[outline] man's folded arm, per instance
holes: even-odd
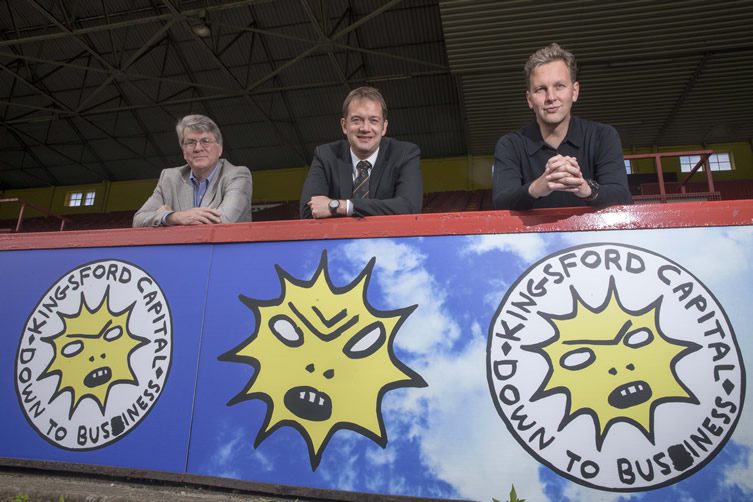
[[[328,195],[328,184],[323,161],[320,156],[320,147],[316,147],[309,171],[304,183],[302,190],[299,209],[301,218],[306,219],[312,219],[313,217],[311,210],[308,204],[312,197],[318,195]]]
[[[133,220],[133,227],[140,227],[157,226],[161,225],[164,214],[170,211],[165,208],[164,198],[162,192],[162,183],[165,173],[163,171],[153,193],[135,214]]]
[[[535,200],[528,191],[530,183],[523,183],[520,161],[516,154],[514,145],[508,136],[503,136],[497,143],[495,150],[495,158],[493,168],[492,193],[493,209],[520,210],[532,209]]]
[[[596,159],[594,168],[595,178],[599,186],[599,196],[590,204],[595,207],[604,207],[610,205],[623,205],[632,204],[632,197],[629,190],[621,143],[619,135],[614,127],[606,125],[603,129],[602,136],[599,143],[602,147]]]

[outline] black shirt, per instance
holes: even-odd
[[[493,171],[493,205],[495,209],[523,210],[532,208],[585,206],[604,207],[610,205],[632,203],[619,136],[614,128],[608,125],[584,120],[572,115],[567,135],[557,149],[553,148],[543,140],[538,124],[533,121],[520,130],[505,135],[496,144]],[[598,198],[590,203],[569,192],[555,191],[547,196],[535,199],[528,192],[529,185],[543,174],[547,161],[557,154],[576,157],[584,179],[594,179],[600,186]]]

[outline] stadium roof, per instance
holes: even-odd
[[[347,90],[366,84],[379,87],[389,104],[389,135],[420,144],[424,159],[492,154],[497,137],[522,125],[531,117],[524,99],[523,63],[532,51],[555,40],[577,54],[582,93],[575,111],[585,117],[615,125],[626,148],[753,141],[753,7],[749,1],[665,1],[627,0],[619,2],[570,1],[294,0],[105,0],[95,1],[19,0],[0,4],[0,189],[77,184],[157,177],[162,168],[182,163],[173,127],[180,116],[198,112],[215,118],[224,133],[226,158],[255,170],[302,166],[310,162],[315,145],[340,138],[339,109]]]

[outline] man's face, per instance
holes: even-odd
[[[369,99],[354,99],[349,105],[347,116],[341,119],[341,124],[343,132],[346,136],[353,151],[359,158],[364,159],[368,157],[376,151],[382,138],[386,134],[388,124],[383,115],[383,111],[380,103]]]
[[[534,111],[539,126],[553,128],[564,122],[569,122],[572,104],[577,101],[579,93],[579,82],[573,82],[566,63],[560,60],[556,60],[539,66],[533,70],[530,77],[528,89],[526,95],[529,107]]]
[[[202,179],[209,175],[221,156],[223,150],[222,145],[217,142],[216,138],[213,133],[202,131],[196,131],[186,128],[183,135],[183,144],[182,146],[184,159],[191,168],[194,175]]]

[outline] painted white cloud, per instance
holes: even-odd
[[[328,444],[327,449],[323,454],[328,456],[330,460],[325,464],[319,465],[318,474],[331,485],[340,490],[351,491],[357,489],[357,477],[360,470],[356,467],[361,460],[359,455],[355,452],[357,442],[354,435],[345,431],[339,431],[337,437],[337,441],[332,441]],[[336,463],[331,461],[331,457],[337,457]],[[336,466],[328,469],[327,465]]]
[[[401,329],[396,341],[400,348],[411,352],[413,359],[403,361],[419,373],[428,383],[427,388],[412,392],[394,391],[385,398],[382,410],[392,418],[389,433],[393,447],[400,447],[396,442],[417,440],[420,445],[422,463],[438,478],[454,486],[460,496],[478,500],[489,500],[493,497],[504,498],[513,483],[527,488],[525,496],[532,500],[543,499],[538,478],[538,463],[529,456],[510,435],[494,407],[486,380],[485,348],[486,344],[485,329],[475,322],[463,332],[446,302],[447,294],[444,287],[425,268],[426,256],[409,245],[388,240],[362,240],[349,243],[342,249],[348,257],[363,256],[363,262],[356,264],[362,268],[370,256],[378,256],[374,278],[378,282],[384,298],[380,299],[395,308],[416,304],[420,305]],[[452,346],[462,335],[465,346],[459,353]],[[386,457],[368,459],[381,465],[392,460]],[[527,254],[532,247],[514,246],[517,251]],[[531,239],[533,248],[540,252],[540,244]]]
[[[413,305],[420,305],[409,317],[401,329],[395,343],[400,348],[413,353],[428,354],[450,348],[461,334],[460,328],[451,316],[446,313],[444,305],[447,297],[445,286],[439,283],[423,266],[426,258],[421,252],[410,246],[385,239],[375,240],[363,240],[351,241],[342,249],[348,257],[360,256],[364,258],[357,265],[362,269],[367,259],[373,256],[377,257],[374,276],[371,280],[376,281],[383,293],[382,301],[388,308],[402,308]]]
[[[366,451],[366,458],[374,465],[380,466],[384,465],[388,465],[394,463],[397,455],[397,449],[370,449]]]
[[[591,489],[575,483],[568,483],[564,489],[563,493],[569,500],[581,502],[610,502],[614,501],[625,500],[627,494],[615,493]],[[642,498],[642,494],[630,494],[629,500],[638,500]]]
[[[240,443],[244,441],[244,437],[240,430],[236,430],[232,437],[228,440],[217,449],[212,457],[212,461],[217,465],[227,465],[231,463],[235,457],[235,451]]]
[[[489,308],[491,312],[494,312],[499,306],[506,293],[512,285],[503,279],[489,279],[487,283],[487,290],[484,295],[482,300],[485,306]]]
[[[263,453],[251,447],[246,430],[239,428],[229,428],[226,423],[221,423],[218,439],[219,445],[210,456],[208,469],[212,475],[230,478],[240,478],[241,474],[236,467],[241,462],[249,462],[250,456],[257,469],[269,472],[274,468],[273,464]]]
[[[740,487],[750,495],[753,496],[753,450],[749,449],[748,448],[746,458],[726,470],[724,479],[724,483],[730,485],[737,485]]]
[[[438,476],[454,486],[461,497],[487,501],[493,497],[503,499],[514,483],[520,496],[529,500],[542,500],[544,496],[538,478],[538,463],[522,449],[509,433],[495,409],[488,389],[485,360],[486,344],[485,338],[477,325],[472,340],[462,352],[434,355],[430,365],[419,370],[430,386],[421,393],[428,411],[420,436],[423,462]]]
[[[470,236],[464,239],[464,246],[461,250],[461,255],[477,254],[476,255],[492,252],[501,252],[514,254],[524,262],[535,262],[546,254],[547,248],[545,239],[539,234],[497,234],[493,235],[486,235]],[[493,310],[496,309],[509,288],[510,284],[502,279],[490,278],[487,284],[487,290],[483,297],[483,303]]]
[[[471,236],[466,238],[467,244],[464,253],[470,253],[481,254],[493,251],[513,253],[525,260],[535,260],[544,255],[546,251],[546,242],[541,234],[532,233],[528,234],[502,234]]]

